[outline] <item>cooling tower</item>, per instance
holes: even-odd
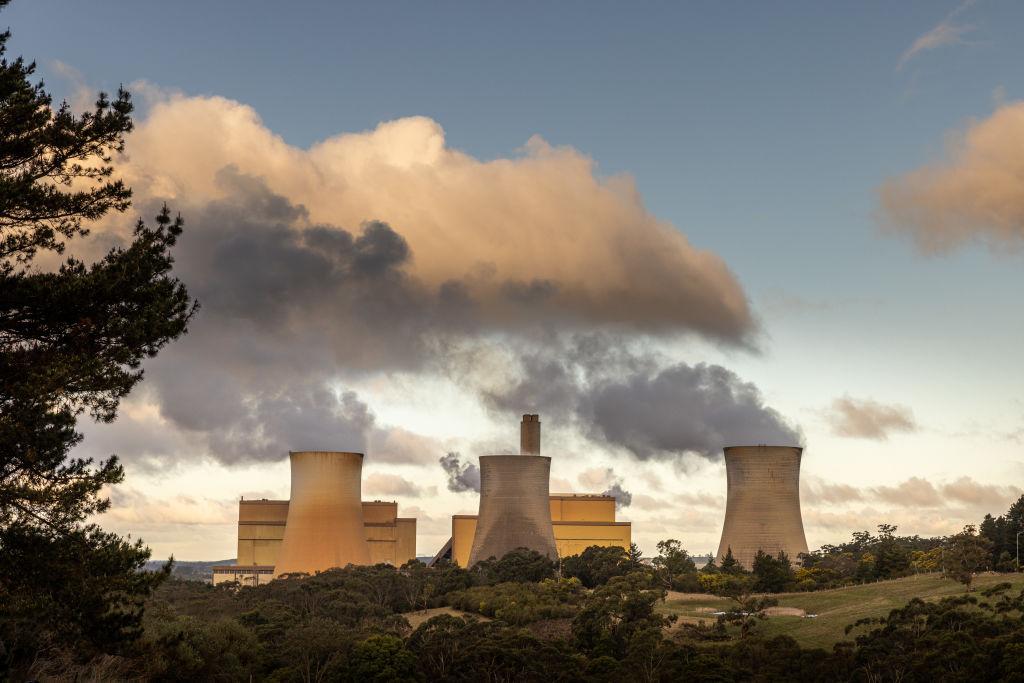
[[[727,472],[727,507],[721,540],[716,560],[720,564],[730,547],[735,559],[748,569],[752,566],[755,555],[759,549],[774,556],[784,550],[794,563],[798,554],[808,550],[803,527],[799,497],[799,476],[802,448],[760,445],[729,447],[724,449]]]
[[[540,422],[537,415],[524,415],[521,427],[521,455],[493,455],[480,457],[481,488],[478,521],[468,564],[470,568],[478,562],[493,557],[500,558],[519,547],[529,548],[556,560],[558,556],[552,527],[549,492],[550,458],[540,455]]]
[[[365,536],[361,496],[361,471],[363,453],[317,451],[290,452],[291,470],[291,496],[283,538],[273,576],[295,572],[313,573],[350,564],[366,565],[370,563],[369,547]]]

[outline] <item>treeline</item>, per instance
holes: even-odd
[[[830,651],[803,648],[787,636],[766,638],[757,627],[773,600],[743,592],[733,594],[735,607],[711,626],[680,624],[657,609],[674,575],[666,567],[674,558],[664,551],[650,563],[620,550],[618,558],[606,549],[592,548],[572,560],[602,573],[591,589],[578,577],[557,576],[557,564],[534,552],[521,549],[469,571],[447,564],[428,568],[416,560],[398,569],[385,565],[330,570],[314,576],[289,576],[259,587],[218,586],[169,578],[148,601],[140,638],[113,655],[56,647],[38,654],[24,677],[135,680],[406,681],[574,681],[893,680],[1019,680],[1024,674],[1024,591],[1012,594],[1007,583],[985,592],[928,603],[916,600],[885,618],[850,625],[850,639]],[[427,607],[447,606],[473,614],[466,616],[443,612],[412,628],[405,614]],[[731,574],[732,568],[718,567],[716,573],[749,582],[754,574]]]

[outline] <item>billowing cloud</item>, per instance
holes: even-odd
[[[451,452],[441,457],[439,461],[447,476],[447,488],[453,492],[480,491],[480,472],[478,466],[470,462],[462,463],[458,453]]]
[[[724,446],[763,443],[778,445],[800,445],[802,436],[774,410],[764,404],[761,394],[755,385],[743,381],[734,373],[720,366],[703,364],[692,366],[681,363],[652,374],[643,373],[603,385],[585,398],[583,411],[589,418],[592,429],[603,439],[626,448],[639,458],[662,457],[689,452],[717,458]]]
[[[908,233],[924,252],[944,251],[967,242],[982,242],[997,250],[1018,249],[1024,244],[1024,162],[1024,102],[1015,102],[999,107],[989,118],[973,123],[950,144],[946,160],[923,166],[904,175],[888,180],[879,191],[884,220],[891,229]]]
[[[556,320],[562,325],[612,324],[647,331],[691,331],[731,343],[747,343],[755,327],[744,291],[719,256],[694,248],[678,230],[648,214],[632,182],[626,177],[598,178],[593,161],[571,148],[554,148],[538,138],[530,140],[521,157],[483,162],[446,146],[443,129],[431,119],[415,117],[382,123],[372,131],[337,135],[305,151],[289,146],[265,127],[251,108],[222,98],[172,96],[155,104],[127,141],[127,157],[121,166],[126,179],[143,197],[202,204],[224,198],[226,190],[217,178],[230,164],[242,175],[261,179],[272,192],[303,208],[310,224],[350,227],[374,220],[384,222],[405,239],[412,255],[404,271],[435,291],[450,282],[461,282],[480,305],[481,315],[496,324],[512,326]]]
[[[854,398],[845,396],[834,401],[826,416],[833,432],[839,436],[880,440],[887,440],[892,433],[917,431],[918,425],[911,410],[904,406],[883,404],[872,400]]]
[[[292,148],[264,127],[252,109],[221,98],[172,96],[158,99],[130,137],[118,167],[135,192],[137,210],[153,214],[165,200],[187,220],[176,251],[175,271],[203,305],[186,335],[147,364],[146,392],[156,408],[160,432],[133,435],[134,444],[170,435],[193,446],[188,453],[229,463],[283,458],[289,449],[366,450],[388,462],[430,462],[437,446],[418,435],[378,422],[371,405],[349,388],[355,382],[395,372],[450,374],[454,348],[475,346],[531,348],[545,334],[558,336],[598,328],[626,336],[695,334],[736,347],[751,347],[757,332],[744,291],[719,257],[692,247],[678,230],[648,214],[629,179],[597,177],[593,161],[574,150],[531,140],[520,157],[483,162],[446,146],[441,126],[420,116],[381,124],[373,131],[338,135],[307,150]],[[127,237],[125,220],[107,220],[94,231],[92,249],[101,251]]]
[[[578,335],[565,344],[550,340],[543,348],[524,352],[519,358],[519,374],[514,378],[482,391],[488,404],[499,411],[529,410],[576,421],[583,432],[599,443],[624,449],[640,459],[672,459],[689,452],[710,458],[720,457],[723,446],[761,443],[798,446],[804,440],[799,430],[766,404],[758,388],[719,365],[677,363],[665,365],[657,354],[631,348],[627,341],[601,335]]]

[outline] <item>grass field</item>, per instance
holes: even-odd
[[[804,646],[829,649],[836,643],[849,637],[844,634],[844,628],[862,618],[886,616],[892,609],[901,607],[916,596],[929,601],[963,593],[963,586],[938,574],[925,574],[890,581],[808,593],[788,593],[775,595],[780,607],[791,609],[777,611],[797,613],[816,614],[815,618],[782,615],[772,616],[757,627],[760,631],[768,636],[783,634],[791,636]],[[714,621],[711,612],[729,609],[732,603],[728,600],[697,594],[670,594],[665,603],[659,607],[659,612],[680,615],[680,620],[695,622],[699,620]],[[1017,590],[1024,588],[1024,574],[986,574],[977,576],[973,587],[978,590],[1003,582],[1011,583]]]

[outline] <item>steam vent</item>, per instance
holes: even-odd
[[[291,470],[291,494],[284,533],[273,576],[295,572],[313,573],[335,567],[344,567],[349,564],[370,565],[370,553],[364,529],[363,508],[361,500],[361,469],[364,455],[360,453],[323,451],[290,452]]]
[[[554,559],[558,558],[552,524],[549,496],[550,457],[540,456],[540,423],[538,415],[524,415],[521,427],[521,455],[493,455],[480,457],[481,488],[478,520],[468,564],[473,567],[477,562],[493,557],[500,558],[519,547],[529,548]]]
[[[808,549],[803,527],[799,497],[799,476],[802,448],[759,445],[726,447],[724,451],[727,473],[727,504],[724,525],[716,560],[720,564],[730,547],[735,559],[749,570],[752,565],[758,549],[775,556],[782,550],[795,562],[799,553],[806,553]]]

